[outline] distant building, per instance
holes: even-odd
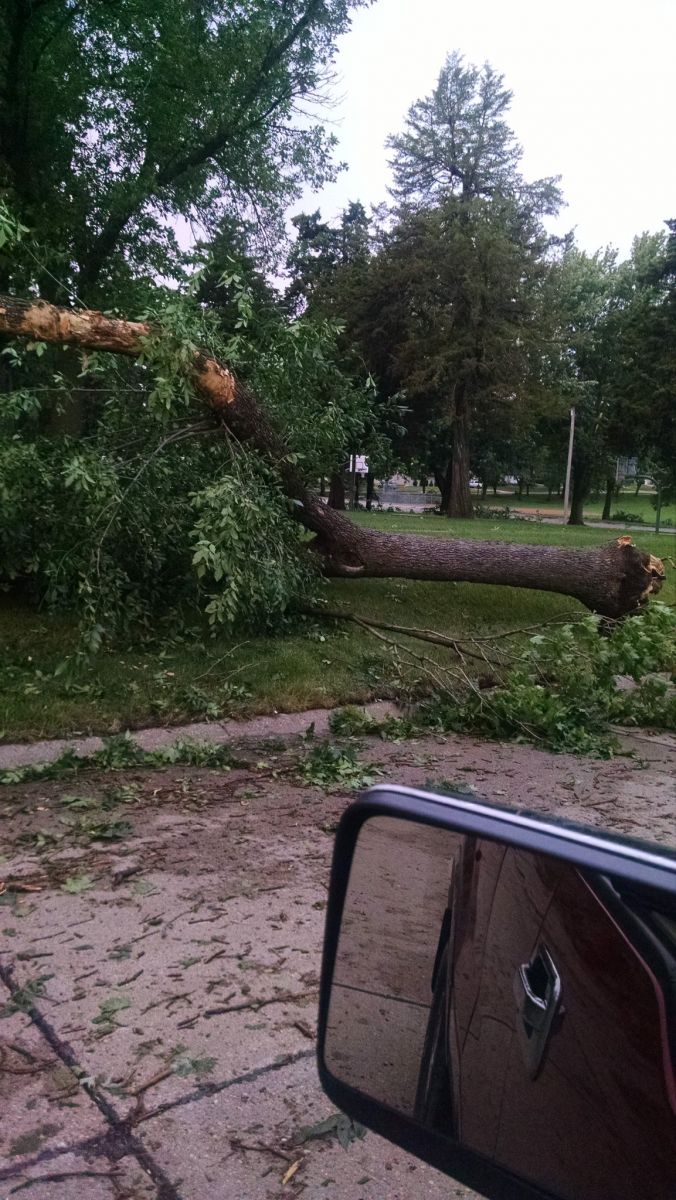
[[[638,471],[638,457],[618,457],[616,465],[616,481],[620,483],[628,478],[635,478]]]

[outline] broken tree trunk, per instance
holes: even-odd
[[[289,462],[288,449],[252,393],[238,381],[227,366],[200,351],[194,359],[194,387],[221,425],[274,463],[299,521],[316,535],[311,545],[327,575],[349,577],[400,577],[425,580],[479,582],[545,590],[570,595],[604,616],[616,618],[635,611],[649,595],[658,591],[664,576],[661,562],[631,545],[631,539],[624,537],[604,547],[584,550],[500,542],[385,533],[356,526],[347,516],[326,506],[315,492],[308,489],[296,466]],[[145,339],[157,332],[148,323],[127,321],[88,310],[72,310],[0,295],[0,334],[91,350],[107,351],[134,357],[143,351]]]

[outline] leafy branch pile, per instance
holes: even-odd
[[[520,649],[513,641],[524,633],[514,629],[504,645],[504,635],[474,638],[453,639],[427,631],[408,630],[409,637],[442,645],[453,657],[451,664],[413,649],[403,626],[397,627],[401,637],[386,637],[364,617],[359,622],[389,644],[393,665],[411,685],[434,693],[414,710],[403,724],[388,718],[383,724],[350,708],[333,715],[332,730],[337,736],[376,734],[395,737],[430,730],[480,733],[496,738],[530,742],[553,750],[609,756],[618,743],[611,726],[621,725],[676,729],[676,615],[671,607],[656,602],[642,615],[607,629],[594,614],[571,623],[545,628],[531,636]],[[484,673],[478,676],[468,668],[468,658],[484,662]]]

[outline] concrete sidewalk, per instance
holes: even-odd
[[[180,739],[188,738],[220,745],[245,741],[263,740],[274,737],[287,738],[302,735],[312,725],[317,735],[324,735],[328,730],[332,709],[312,709],[296,713],[279,713],[251,718],[244,721],[228,720],[212,722],[199,722],[176,726],[155,726],[131,731],[131,736],[143,749],[151,751],[170,745]],[[100,736],[76,736],[28,742],[0,743],[0,770],[31,764],[54,762],[66,749],[71,749],[80,755],[90,755],[104,746],[104,738]],[[358,706],[368,714],[378,719],[397,714],[397,707],[386,700]]]
[[[250,764],[228,771],[184,767],[92,773],[4,788],[0,914],[0,1200],[27,1189],[31,1200],[268,1200],[301,1195],[308,1200],[471,1200],[472,1193],[373,1135],[352,1138],[344,1149],[332,1131],[306,1139],[334,1110],[318,1084],[314,1058],[315,1023],[326,895],[335,824],[353,795],[302,784],[295,772],[298,748],[271,752],[253,743]],[[394,744],[368,739],[360,756],[384,780],[420,787],[452,783],[511,806],[557,813],[564,817],[667,843],[673,839],[675,740],[640,736],[627,742],[643,759],[594,760],[453,736]]]

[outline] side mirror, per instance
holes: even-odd
[[[321,1082],[332,1100],[351,1117],[494,1200],[673,1200],[676,1195],[676,853],[468,800],[378,786],[347,810],[337,832],[327,918],[321,991],[318,1053]]]

